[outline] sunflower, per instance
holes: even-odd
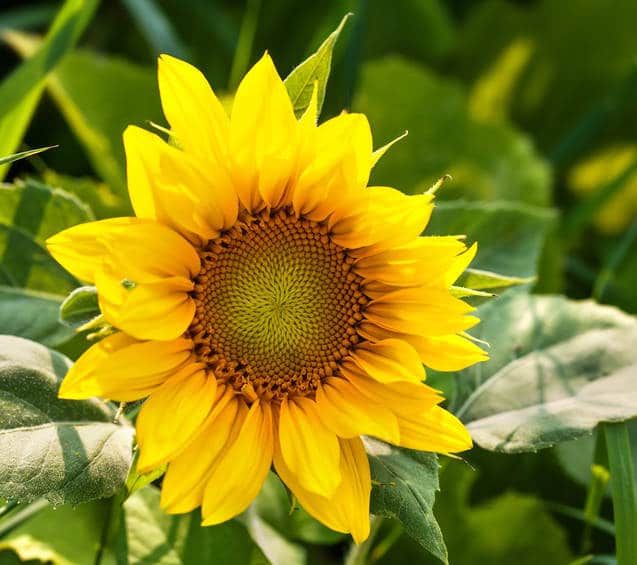
[[[136,217],[115,218],[78,225],[53,236],[46,244],[55,258],[75,276],[95,284],[103,317],[118,331],[87,349],[60,385],[59,397],[77,399],[98,396],[121,402],[146,398],[136,421],[140,473],[166,465],[160,504],[169,513],[186,513],[200,506],[204,525],[220,524],[242,512],[258,494],[271,465],[307,512],[334,530],[351,533],[357,543],[369,534],[370,471],[361,436],[369,435],[403,447],[444,453],[470,449],[472,439],[458,419],[440,407],[440,393],[424,384],[426,366],[440,370],[459,370],[487,356],[462,333],[477,322],[471,307],[451,294],[451,285],[473,258],[476,246],[467,249],[461,237],[421,237],[433,208],[433,193],[408,196],[392,188],[367,185],[371,169],[386,148],[373,152],[369,125],[364,115],[346,112],[317,126],[317,96],[299,120],[271,59],[267,54],[246,74],[237,90],[230,118],[198,69],[167,55],[160,56],[158,76],[163,109],[170,126],[170,141],[132,125],[124,133],[129,194]]]

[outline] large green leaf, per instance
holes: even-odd
[[[126,126],[131,123],[141,125],[148,120],[161,122],[161,112],[155,71],[115,57],[105,57],[87,50],[75,50],[60,65],[47,81],[49,91],[72,129],[84,147],[96,172],[109,186],[117,199],[110,213],[127,213],[130,208],[126,192],[125,159],[122,141],[122,134]],[[38,48],[40,40],[36,37],[22,33],[13,32],[6,36],[7,42],[23,56],[27,56]]]
[[[42,92],[46,77],[54,69],[61,59],[75,44],[91,18],[98,4],[98,0],[66,0],[51,27],[43,43],[30,59],[17,68],[0,86],[0,155],[7,155],[13,153],[19,145]],[[8,165],[0,165],[0,180],[6,173]]]
[[[124,515],[112,549],[118,563],[165,565],[186,565],[204,563],[230,563],[238,565],[264,565],[268,562],[250,537],[245,527],[235,519],[213,527],[200,527],[201,518],[198,511],[186,515],[172,516],[166,514],[159,508],[159,492],[155,487],[149,486],[133,494],[124,504]]]
[[[517,277],[531,277],[537,275],[537,264],[547,231],[554,222],[555,214],[549,209],[511,202],[476,202],[455,201],[437,203],[425,234],[429,235],[466,234],[468,243],[478,242],[478,252],[471,267]]]
[[[37,242],[42,243],[50,236],[73,225],[93,220],[94,216],[90,208],[76,197],[61,189],[53,188],[32,179],[18,181],[13,185],[0,185],[0,223],[13,226],[21,229],[32,235]]]
[[[487,449],[508,452],[528,451],[543,448],[587,434],[600,422],[622,421],[637,415],[637,351],[634,346],[637,338],[637,320],[616,309],[598,305],[592,302],[574,302],[562,297],[546,296],[531,296],[521,293],[512,293],[481,308],[482,323],[477,328],[478,337],[491,341],[491,360],[465,371],[461,378],[474,390],[459,412],[478,444]]]
[[[331,69],[332,53],[337,40],[350,14],[347,14],[341,21],[338,27],[326,38],[317,51],[296,67],[285,79],[285,84],[292,102],[294,111],[297,117],[301,116],[309,105],[316,83],[317,89],[317,119],[320,114],[324,101],[327,83]]]
[[[0,285],[28,288],[35,290],[56,293],[66,294],[79,285],[79,281],[70,274],[53,259],[44,246],[32,239],[31,235],[21,229],[0,223]]]
[[[124,485],[131,460],[132,428],[113,424],[114,411],[107,405],[97,400],[71,401],[57,399],[57,392],[62,378],[70,366],[70,361],[60,354],[34,342],[11,336],[0,336],[0,451],[3,455],[0,464],[0,498],[19,501],[30,501],[43,496],[55,504],[71,503],[75,504],[112,495]]]
[[[32,291],[23,289],[0,286],[0,326],[5,333],[39,342],[49,347],[56,347],[70,340],[74,335],[74,331],[60,322],[59,315],[59,310],[63,297],[57,295]]]
[[[545,206],[549,201],[550,178],[547,166],[537,155],[528,139],[508,126],[483,124],[472,119],[468,113],[466,96],[460,85],[449,81],[418,65],[397,57],[389,57],[381,60],[368,63],[364,66],[357,95],[354,101],[354,109],[368,114],[377,145],[382,145],[408,129],[409,136],[391,149],[381,160],[374,170],[373,181],[377,184],[397,187],[410,193],[423,192],[445,173],[453,176],[453,182],[448,183],[438,192],[442,198],[463,196],[474,199],[487,199],[516,200]]]
[[[91,210],[75,197],[59,189],[53,189],[34,180],[18,181],[15,185],[0,185],[0,284],[7,286],[23,287],[60,294],[66,294],[80,283],[63,269],[50,255],[43,245],[46,238],[59,231],[73,225],[93,219]]]
[[[369,459],[373,483],[371,503],[371,513],[396,518],[402,523],[407,533],[423,547],[443,562],[447,564],[447,552],[440,528],[432,511],[436,492],[439,488],[438,479],[438,458],[433,454],[395,447],[378,440],[366,438],[365,445]]]
[[[42,561],[52,565],[94,565],[97,550],[108,515],[108,506],[111,501],[95,501],[77,506],[78,507],[64,506],[57,508],[47,507],[19,526],[0,542],[0,550],[9,549],[15,551],[23,562],[32,559]],[[112,561],[103,560],[101,565],[114,565]],[[0,553],[0,563],[4,563],[4,554]]]

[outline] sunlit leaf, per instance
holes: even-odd
[[[124,485],[131,461],[132,428],[112,423],[114,412],[108,405],[97,400],[73,401],[57,399],[57,391],[63,377],[71,363],[62,355],[33,342],[12,336],[1,336],[0,342],[0,451],[3,455],[0,465],[0,498],[27,502],[43,496],[55,504],[69,503],[74,504],[111,496]]]
[[[474,378],[474,386],[480,383],[458,412],[467,424],[476,443],[486,449],[508,452],[530,451],[543,448],[587,434],[600,422],[620,421],[637,416],[637,351],[634,346],[637,335],[637,321],[616,309],[597,305],[591,302],[574,302],[561,297],[530,296],[522,293],[515,293],[480,308],[482,321],[475,335],[492,342],[491,359],[479,368],[479,375],[475,368],[469,368],[461,378],[467,381]]]
[[[330,72],[332,59],[332,53],[337,40],[350,14],[346,14],[341,21],[339,25],[327,38],[321,45],[319,49],[294,69],[284,81],[292,102],[295,114],[299,117],[304,113],[310,103],[315,83],[317,83],[317,116],[320,114],[325,96],[326,87]]]
[[[23,289],[0,286],[0,327],[4,333],[36,341],[50,347],[55,347],[64,343],[73,337],[74,333],[72,329],[63,325],[59,319],[59,310],[63,297],[58,295],[38,292]]]

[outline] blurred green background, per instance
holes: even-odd
[[[553,217],[541,256],[536,292],[565,294],[573,298],[590,298],[637,312],[637,2],[631,0],[392,0],[323,1],[273,0],[222,1],[206,0],[103,0],[77,47],[52,74],[25,137],[25,148],[60,145],[42,156],[15,164],[8,179],[29,176],[78,195],[98,218],[124,214],[130,209],[125,190],[121,134],[126,124],[154,122],[163,125],[155,76],[155,58],[163,51],[185,59],[202,69],[219,95],[229,97],[243,73],[267,48],[283,76],[315,49],[348,11],[353,13],[337,45],[322,119],[346,110],[366,112],[378,147],[408,130],[410,135],[392,148],[375,169],[372,181],[413,193],[427,189],[443,173],[454,177],[438,193],[441,200],[513,202]],[[567,509],[582,508],[594,440],[588,438],[541,455],[507,456],[473,452],[469,459],[479,472],[453,462],[441,477],[444,493],[435,510],[447,541],[452,564],[513,563],[566,564],[582,551],[582,522]],[[61,3],[4,0],[0,9],[0,77],[8,74],[24,56],[34,51]],[[382,528],[388,542],[369,559],[379,563],[428,562],[422,551],[389,521]],[[612,536],[595,527],[586,544],[598,554],[612,553]],[[316,563],[325,563],[343,551],[333,538],[310,552]],[[523,264],[518,271],[504,274],[525,276]],[[611,516],[606,501],[602,515]]]

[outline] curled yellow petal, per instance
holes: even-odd
[[[189,339],[179,338],[172,341],[139,341],[124,333],[116,333],[91,346],[74,364],[65,377],[59,391],[60,398],[81,399],[96,396],[119,401],[133,401],[147,396],[163,383],[173,373],[189,359],[192,349],[192,343]]]

